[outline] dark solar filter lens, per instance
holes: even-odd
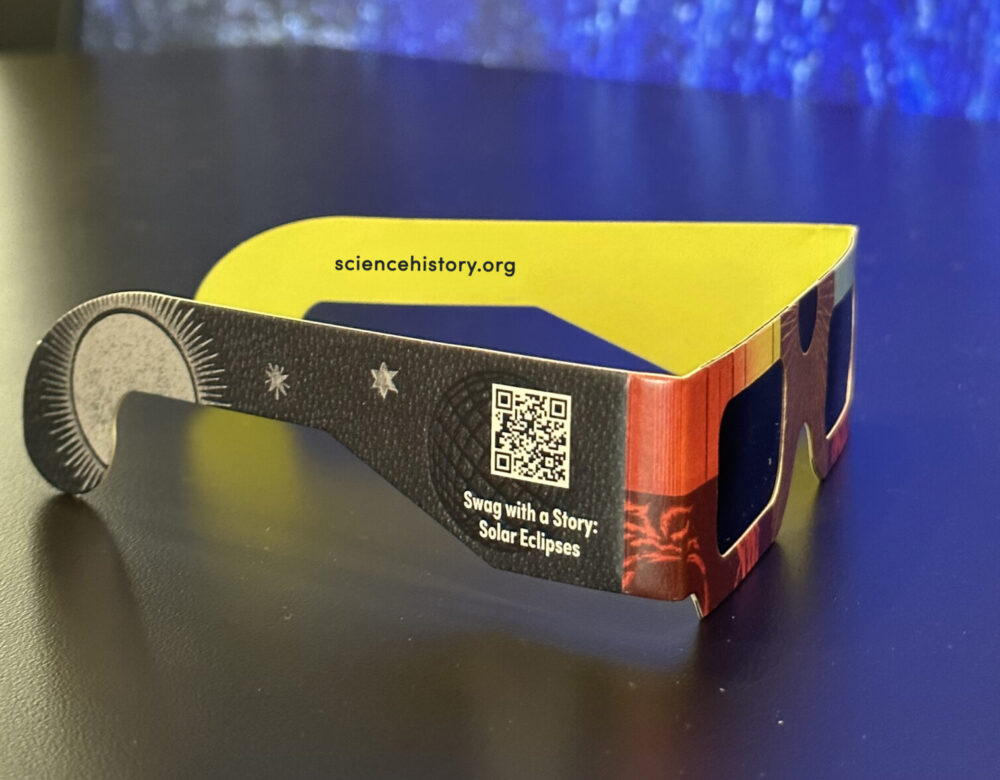
[[[851,358],[853,320],[853,290],[851,290],[834,307],[830,325],[825,420],[827,434],[831,431],[841,414],[847,401],[849,374]]]
[[[809,349],[815,328],[818,303],[818,288],[814,287],[800,299],[798,306],[798,330],[801,350],[805,353]]]
[[[770,501],[774,491],[779,466],[783,401],[783,366],[781,360],[731,400],[724,411],[720,427],[718,494],[717,539],[719,553],[727,552],[763,511]]]

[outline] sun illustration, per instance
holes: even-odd
[[[193,316],[194,309],[181,300],[149,293],[122,293],[105,296],[83,304],[65,315],[42,341],[35,358],[40,362],[40,416],[57,445],[59,473],[75,493],[90,490],[102,479],[115,450],[115,418],[122,399],[131,392],[144,392],[204,405],[229,406],[224,399],[226,389],[211,338],[202,332],[203,324]]]
[[[276,364],[268,363],[266,370],[266,393],[274,393],[274,399],[278,400],[288,393],[288,386],[287,382],[288,376],[284,371],[283,367]]]

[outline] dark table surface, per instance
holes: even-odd
[[[85,58],[9,56],[0,59],[0,422],[3,426],[0,543],[0,775],[7,776],[661,776],[718,777],[995,776],[1000,758],[1000,402],[1000,126],[327,52],[274,50]],[[33,344],[63,311],[91,296],[136,287],[190,296],[213,261],[245,237],[282,222],[326,214],[499,218],[842,221],[859,223],[857,383],[851,438],[842,460],[822,489],[800,468],[780,539],[731,599],[700,624],[688,603],[662,603],[569,587],[492,570],[332,440],[278,423],[146,397],[128,399],[120,416],[118,457],[106,482],[83,501],[59,497],[34,473],[21,442],[21,387]]]

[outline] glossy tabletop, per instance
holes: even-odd
[[[449,777],[994,777],[1000,757],[1000,481],[1000,126],[313,50],[268,50],[86,58],[14,55],[0,58],[0,476],[0,775],[21,777],[418,776]],[[106,482],[82,501],[59,496],[34,472],[21,442],[21,386],[34,344],[60,314],[89,297],[126,288],[190,295],[215,260],[241,240],[284,221],[329,214],[535,219],[756,220],[859,223],[856,397],[848,449],[824,485],[799,467],[779,540],[737,591],[702,623],[689,603],[662,603],[550,583],[492,570],[329,437],[276,423],[144,396],[127,399],[119,419],[118,455]]]

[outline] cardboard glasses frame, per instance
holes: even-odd
[[[330,433],[492,566],[541,578],[667,601],[692,597],[701,615],[709,614],[743,580],[778,533],[786,503],[799,432],[806,427],[813,470],[824,478],[845,446],[853,388],[854,285],[853,250],[770,321],[727,352],[683,376],[626,371],[435,342],[277,316],[144,292],[116,293],[88,301],[63,316],[38,345],[27,373],[24,401],[24,436],[33,463],[51,484],[67,493],[84,493],[99,485],[114,455],[116,413],[126,394],[143,392],[303,425]]]

